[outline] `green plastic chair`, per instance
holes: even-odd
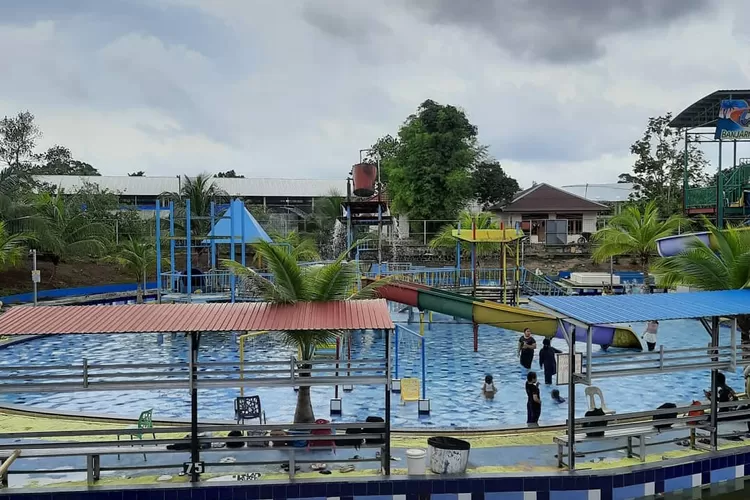
[[[147,431],[150,429],[153,430],[153,424],[152,417],[153,409],[149,409],[144,411],[140,414],[138,419],[137,426],[131,428],[135,429],[139,432],[134,432],[130,434],[130,439],[132,442],[136,436],[139,440],[143,439],[144,430]],[[117,435],[117,440],[120,441],[120,434]],[[151,432],[153,438],[155,439],[155,433]],[[144,454],[144,460],[147,460],[145,452]],[[121,457],[118,453],[118,459]],[[145,432],[146,435],[150,432]]]

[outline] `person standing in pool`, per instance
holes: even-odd
[[[545,385],[552,385],[552,379],[556,372],[557,367],[556,362],[556,354],[563,352],[551,346],[551,341],[548,337],[543,340],[543,346],[539,354],[539,360],[540,368],[544,371]]]
[[[648,321],[646,329],[642,337],[646,342],[649,352],[654,351],[657,343],[657,335],[658,331],[659,323],[658,321]]]
[[[537,426],[541,413],[541,404],[540,393],[536,373],[531,370],[527,375],[526,388],[527,398],[527,423],[531,426]]]
[[[520,364],[527,369],[531,369],[532,364],[536,347],[536,342],[532,335],[530,328],[525,328],[523,334],[519,339],[519,348]]]

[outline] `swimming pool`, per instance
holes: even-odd
[[[473,353],[472,324],[458,323],[448,317],[436,314],[430,329],[426,331],[427,396],[431,401],[432,415],[418,417],[416,404],[401,405],[398,394],[392,396],[392,422],[394,427],[406,428],[421,427],[499,427],[524,425],[526,417],[525,370],[519,365],[516,352],[519,333],[486,326],[480,326],[479,352]],[[0,365],[80,364],[84,357],[91,363],[165,362],[188,362],[188,346],[184,336],[165,336],[162,346],[157,344],[156,335],[97,335],[45,336],[0,350]],[[155,418],[189,418],[190,407],[187,391],[172,390],[91,392],[52,394],[0,394],[0,402],[28,405],[47,409],[135,417],[144,409],[153,408]],[[602,389],[608,406],[619,413],[655,408],[665,402],[688,403],[708,388],[710,377],[708,370],[599,380],[595,384]],[[368,387],[356,386],[354,391],[342,394],[344,414],[336,420],[354,420],[384,413],[383,389],[379,386]],[[671,348],[707,346],[708,335],[697,321],[679,320],[662,322],[659,334],[660,342]],[[259,394],[269,422],[291,422],[297,397],[291,388],[247,388],[246,394]],[[232,420],[234,400],[240,388],[199,391],[199,418]],[[205,335],[201,340],[200,361],[238,361],[239,348],[231,333]],[[246,342],[245,360],[288,360],[291,353],[272,333]],[[402,335],[399,348],[399,376],[421,378],[418,342],[409,335]],[[352,358],[382,358],[385,340],[371,332],[353,334]],[[567,415],[567,405],[553,404],[549,395],[554,386],[542,385],[542,424],[563,423]],[[316,387],[311,390],[316,417],[329,418],[329,401],[333,396],[333,387]],[[492,373],[499,391],[494,400],[487,401],[479,394],[485,373]],[[727,376],[728,383],[739,392],[744,387],[740,370]],[[577,388],[577,415],[585,413],[584,386]],[[418,325],[406,325],[406,314],[394,314],[394,320],[415,330]],[[555,338],[552,345],[564,350],[564,341]],[[634,331],[643,332],[643,325],[633,324]],[[562,396],[567,397],[567,386],[559,387]],[[607,356],[598,350],[595,356]],[[538,369],[538,357],[533,366]]]

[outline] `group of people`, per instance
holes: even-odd
[[[540,417],[542,404],[540,394],[539,385],[536,372],[531,370],[537,345],[530,328],[525,328],[523,333],[518,342],[518,352],[521,365],[528,371],[525,386],[527,397],[527,424],[536,425]],[[550,338],[544,338],[543,346],[539,353],[539,360],[540,368],[544,373],[545,385],[551,385],[553,377],[556,373],[557,368],[555,355],[562,352],[551,346]],[[492,375],[486,375],[482,388],[482,392],[485,398],[492,399],[497,391]],[[564,403],[565,399],[561,397],[559,391],[555,389],[552,393],[552,398],[555,403]]]

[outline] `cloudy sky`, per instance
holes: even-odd
[[[395,134],[406,117],[426,98],[462,107],[480,130],[480,139],[523,186],[535,181],[557,184],[616,181],[617,174],[630,168],[629,145],[640,135],[648,117],[679,110],[718,88],[747,88],[750,77],[750,40],[742,15],[746,3],[739,0],[299,0],[28,0],[0,3],[0,116],[30,109],[44,132],[41,147],[61,143],[108,175],[144,169],[148,175],[173,175],[234,169],[250,177],[336,178],[345,176],[360,151],[385,133]]]

